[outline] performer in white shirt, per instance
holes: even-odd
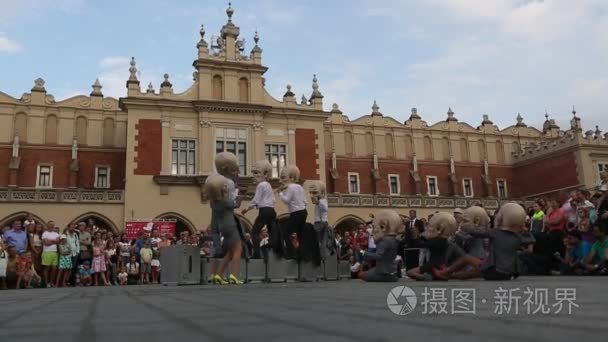
[[[305,192],[302,186],[298,184],[300,172],[297,166],[293,165],[289,165],[282,170],[280,175],[281,187],[279,188],[281,200],[288,206],[289,215],[289,219],[284,236],[286,245],[285,258],[295,258],[296,252],[292,240],[292,236],[295,232],[295,239],[301,239],[306,222],[307,217]]]
[[[315,204],[314,213],[314,228],[317,235],[319,246],[320,255],[322,260],[325,260],[335,248],[335,241],[328,241],[329,237],[333,237],[333,234],[327,230],[333,229],[328,225],[328,202],[326,196],[326,184],[320,181],[312,181],[309,187],[309,193],[313,204]]]
[[[257,259],[261,258],[260,247],[260,236],[261,230],[265,225],[269,233],[274,233],[273,228],[276,220],[275,199],[273,189],[268,181],[272,174],[272,165],[266,160],[261,160],[254,163],[252,170],[253,176],[257,184],[255,194],[249,206],[240,212],[244,215],[252,209],[258,209],[258,215],[254,222],[252,230],[253,258]]]

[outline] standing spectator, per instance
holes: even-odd
[[[70,247],[71,252],[72,270],[69,274],[69,281],[72,285],[76,284],[75,279],[77,271],[77,267],[80,254],[80,239],[78,234],[76,231],[76,223],[71,223],[66,227],[65,232],[67,242]]]
[[[550,199],[548,203],[549,209],[547,215],[546,225],[548,226],[550,232],[556,232],[565,235],[566,231],[567,222],[567,218],[563,208],[559,204],[559,202],[555,199]],[[571,207],[569,204],[568,206],[570,209]]]
[[[542,232],[544,226],[545,214],[541,206],[540,201],[541,200],[537,201],[533,204],[533,212],[531,218],[531,225],[530,229],[533,234],[538,234]]]
[[[119,242],[118,247],[120,255],[120,259],[119,263],[121,266],[125,266],[129,261],[131,254],[131,246],[125,233],[121,237],[121,241]]]
[[[99,228],[95,223],[94,219],[90,218],[87,222],[87,228],[89,228],[90,233],[93,234],[97,233],[99,230]]]
[[[591,252],[587,255],[586,264],[585,268],[588,273],[595,274],[605,274],[608,266],[608,239],[606,230],[596,226],[594,229],[594,232],[596,236],[596,242],[592,245]]]
[[[145,241],[143,248],[140,249],[140,280],[142,284],[149,284],[150,282],[151,266],[153,254],[149,241]]]
[[[160,233],[158,229],[153,229],[151,235],[150,241],[151,245],[157,244],[162,240],[160,236]]]
[[[105,251],[105,242],[101,239],[96,239],[93,249],[93,266],[92,268],[94,273],[93,285],[95,286],[100,285],[101,281],[106,286],[110,285],[107,280],[105,274],[107,270],[106,264]]]
[[[41,255],[43,250],[42,241],[42,234],[44,229],[42,224],[38,223],[34,225],[34,230],[29,233],[29,244],[30,250],[32,254],[32,259],[34,266],[37,271],[41,271]]]
[[[417,214],[416,210],[409,210],[409,222],[405,229],[403,241],[398,248],[400,248],[399,253],[401,253],[407,270],[415,268],[419,266],[420,250],[414,248],[418,248],[421,234],[424,230],[424,222],[417,218]],[[405,251],[404,248],[407,248],[411,250]]]
[[[14,246],[17,254],[24,254],[27,250],[27,241],[28,239],[27,234],[22,228],[22,222],[16,219],[13,223],[12,228],[3,234],[3,238],[8,246]]]
[[[608,231],[608,185],[605,184],[600,187],[599,191],[600,191],[601,195],[598,200],[597,212],[597,216],[598,224],[601,230]]]
[[[89,263],[92,259],[92,237],[91,232],[84,222],[79,222],[78,225],[80,250],[80,258],[81,262],[89,260]]]
[[[6,280],[6,271],[8,259],[8,254],[6,250],[6,248],[1,238],[0,240],[0,290],[2,290],[7,289]]]
[[[456,208],[453,214],[456,220],[457,226],[457,231],[459,230],[462,223],[464,219],[464,211],[460,208]]]
[[[136,254],[135,255],[139,263],[140,259],[140,251],[144,246],[145,242],[149,239],[148,232],[147,232],[143,230],[138,233],[138,236],[133,245],[132,249],[132,253]]]
[[[67,235],[63,234],[60,237],[60,242],[58,246],[59,254],[59,269],[57,277],[55,284],[55,287],[67,287],[67,282],[70,277],[71,271],[73,266],[72,263],[72,250],[70,245],[67,239]]]
[[[108,232],[108,239],[106,242],[106,260],[107,266],[106,279],[113,285],[117,284],[117,278],[118,265],[117,267],[118,261],[117,248],[115,244],[113,239],[109,238],[112,234]]]
[[[158,245],[160,241],[154,240],[152,239],[151,245],[153,254],[151,263],[152,281],[153,284],[158,284],[159,282],[160,270],[161,266],[160,261],[160,249]]]
[[[57,273],[58,259],[58,250],[57,246],[59,242],[59,234],[54,230],[54,226],[51,220],[47,225],[47,229],[42,235],[43,246],[42,261],[44,280],[47,287],[53,287]]]
[[[28,227],[33,224],[36,224],[36,222],[31,213],[29,213],[26,215],[26,219],[23,222],[23,226],[26,227]]]

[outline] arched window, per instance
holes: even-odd
[[[485,143],[483,139],[479,139],[481,140],[478,140],[478,151],[480,158],[482,161],[486,159],[487,157],[486,148]]]
[[[504,149],[503,145],[501,141],[497,141],[495,145],[496,151],[496,159],[498,164],[504,164]]]
[[[106,118],[105,120],[104,118],[103,133],[103,145],[106,146],[113,146],[114,144],[114,120],[111,118]]]
[[[413,143],[412,138],[410,135],[406,135],[405,138],[405,151],[406,159],[410,159],[413,155]]]
[[[19,136],[20,142],[25,142],[27,139],[27,115],[24,113],[18,113],[15,117],[15,122],[14,127],[15,131],[14,134]]]
[[[345,151],[346,155],[352,155],[353,153],[353,139],[352,132],[348,131],[346,131],[345,134]]]
[[[239,98],[240,102],[249,102],[249,86],[248,79],[244,77],[239,80]]]
[[[46,119],[45,130],[45,143],[48,144],[57,144],[57,117],[54,115],[48,115]]]
[[[460,153],[461,161],[469,161],[469,152],[468,143],[467,139],[463,138],[460,141]]]
[[[424,151],[424,158],[427,159],[432,160],[433,158],[433,152],[432,141],[430,137],[429,136],[425,136],[423,139]]]
[[[395,158],[394,143],[393,137],[391,133],[385,135],[385,143],[386,153],[386,157],[391,159]]]
[[[373,137],[371,132],[366,132],[365,137],[365,147],[366,155],[369,156],[373,155]]]
[[[86,145],[87,143],[87,120],[84,116],[79,116],[76,120],[75,134],[77,139],[78,145]]]
[[[443,137],[445,138],[442,138],[442,156],[444,160],[450,160],[450,155],[449,140],[447,137]]]
[[[324,133],[324,139],[325,153],[331,153],[332,151],[331,134],[332,134],[329,130],[325,130]]]
[[[218,75],[217,75],[213,77],[212,84],[212,98],[215,100],[222,100],[223,98],[223,84],[222,77]]]

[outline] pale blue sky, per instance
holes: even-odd
[[[562,128],[567,128],[574,104],[586,129],[608,129],[608,17],[608,0],[392,0],[375,1],[359,0],[306,1],[268,0],[233,0],[234,20],[247,40],[246,50],[251,51],[256,26],[260,33],[264,64],[270,68],[266,75],[268,92],[280,99],[287,83],[291,84],[299,99],[302,94],[310,95],[312,74],[317,73],[328,111],[334,101],[352,119],[370,113],[373,100],[377,100],[381,112],[402,121],[409,117],[410,108],[414,106],[429,124],[444,119],[450,105],[460,120],[477,126],[485,113],[502,128],[514,123],[517,113],[521,112],[527,124],[542,125],[545,107]],[[135,56],[141,73],[142,87],[151,80],[157,90],[164,72],[170,73],[176,91],[182,91],[190,85],[200,24],[205,24],[208,38],[219,31],[226,19],[227,0],[134,0],[130,1],[46,0],[0,0],[0,90],[16,97],[29,90],[37,77],[45,78],[47,91],[59,99],[81,93],[88,94],[95,78],[100,77],[106,96],[125,96],[129,57]]]

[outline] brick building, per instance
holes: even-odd
[[[201,27],[191,88],[176,94],[167,74],[157,92],[152,84],[141,87],[134,58],[126,76],[127,97],[118,99],[104,97],[101,85],[96,81],[89,96],[78,96],[57,102],[46,90],[44,80],[37,79],[31,91],[16,99],[0,91],[0,224],[4,225],[28,211],[42,222],[53,220],[62,226],[70,222],[91,218],[116,231],[123,231],[125,219],[140,218],[153,219],[166,218],[177,219],[182,229],[204,229],[209,223],[209,208],[200,192],[206,176],[213,172],[213,157],[219,151],[231,151],[239,157],[242,167],[239,185],[248,198],[254,189],[249,168],[255,160],[269,158],[277,176],[284,164],[295,163],[300,167],[304,180],[321,179],[328,184],[331,223],[340,227],[364,222],[375,208],[391,207],[403,214],[415,207],[421,215],[480,202],[491,211],[508,199],[528,199],[565,189],[592,188],[598,184],[600,170],[608,167],[608,135],[597,130],[582,133],[580,120],[574,111],[570,129],[562,130],[548,117],[542,129],[527,126],[518,114],[512,126],[500,130],[486,115],[478,126],[458,121],[456,113],[448,109],[445,120],[429,125],[413,107],[408,121],[400,122],[382,113],[375,101],[369,114],[350,121],[335,104],[326,112],[317,77],[313,76],[311,96],[298,100],[288,84],[282,100],[272,98],[264,88],[265,67],[257,33],[253,49],[245,54],[239,28],[232,21],[233,9],[228,8],[228,22],[223,26],[219,37],[209,44]],[[249,226],[256,214],[252,212],[240,219]],[[277,201],[278,213],[286,213],[286,208]]]

